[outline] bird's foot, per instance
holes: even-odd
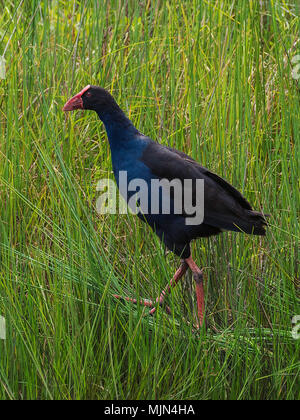
[[[204,326],[206,331],[210,330],[214,333],[216,334],[220,334],[221,332],[221,331],[217,329],[214,325],[205,318],[204,319],[202,325],[198,323],[192,324],[192,332],[195,333],[195,334],[200,332]]]
[[[118,299],[122,299],[132,303],[137,305],[138,301],[139,300],[128,297],[126,297],[114,294],[113,296]],[[153,307],[153,302],[150,300],[146,299],[142,299],[138,302],[141,302],[139,303],[145,306],[152,307]]]
[[[154,305],[158,304],[161,306],[163,306],[164,301],[159,298],[157,298],[155,303],[151,300],[147,299],[140,299],[139,302],[142,305],[152,308],[149,312],[149,315],[153,316],[156,310],[157,310],[157,306]],[[138,300],[133,298],[127,297],[122,296],[114,294],[113,296],[118,299],[123,299],[134,304],[138,304]],[[165,309],[167,313],[167,314],[171,314],[171,308],[170,310],[169,306],[165,305]]]
[[[144,299],[139,300],[140,304],[151,308],[149,315],[153,316],[156,311],[158,306],[164,306],[166,312],[170,315],[171,311],[170,307],[164,304],[165,298],[170,292],[172,287],[176,285],[180,278],[182,278],[186,272],[188,268],[188,263],[183,259],[180,266],[167,286],[164,290],[162,290],[161,294],[154,302],[150,300]],[[120,299],[124,299],[137,305],[138,301],[132,298],[119,296],[120,295],[114,295],[115,298]]]
[[[197,322],[198,323],[193,324],[193,327],[192,332],[195,333],[199,332],[204,326],[207,331],[208,327],[208,323],[205,318],[203,321],[202,319],[202,324]]]
[[[152,305],[155,306],[150,310],[149,315],[153,316],[157,309],[157,303],[161,308],[163,305],[164,301],[159,298],[157,298],[156,301],[156,306]],[[165,310],[167,313],[167,314],[171,315],[171,310],[169,306],[165,305]]]

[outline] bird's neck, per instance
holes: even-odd
[[[129,141],[138,134],[140,134],[138,130],[134,126],[117,104],[113,108],[102,111],[97,111],[98,116],[104,124],[110,144],[111,148],[113,148],[121,143]]]

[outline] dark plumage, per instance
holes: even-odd
[[[184,210],[178,215],[174,210],[174,201],[173,190],[169,190],[169,198],[171,203],[170,214],[162,214],[160,205],[158,214],[151,213],[151,196],[149,195],[148,207],[138,214],[141,220],[146,221],[168,248],[182,258],[182,263],[169,285],[157,300],[162,305],[166,294],[170,289],[184,274],[189,267],[192,271],[196,282],[196,288],[199,320],[202,326],[204,314],[204,302],[202,272],[192,260],[190,250],[190,242],[194,239],[218,234],[223,231],[233,231],[256,235],[265,235],[266,220],[263,214],[255,211],[241,193],[223,179],[200,165],[185,153],[160,145],[138,131],[126,116],[109,93],[102,88],[89,85],[65,104],[64,111],[70,111],[76,109],[88,109],[96,111],[106,128],[111,150],[113,168],[116,180],[119,186],[119,171],[127,171],[127,183],[136,178],[143,179],[150,188],[152,179],[160,180],[165,179],[171,181],[178,178],[182,183],[187,179],[192,180],[192,202],[196,203],[196,180],[204,180],[204,218],[203,223],[195,225],[186,225],[186,218],[192,216],[186,214]],[[144,300],[143,304],[152,307],[151,314],[155,312],[154,302]],[[134,299],[127,299],[136,303]],[[133,195],[128,194],[128,199]]]

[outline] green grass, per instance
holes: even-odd
[[[0,57],[5,51],[6,79],[0,82],[0,313],[7,320],[7,339],[0,341],[0,399],[299,399],[299,341],[291,338],[292,317],[300,314],[299,299],[299,187],[299,136],[300,128],[299,81],[292,78],[292,58],[299,53],[299,13],[293,1],[192,0],[186,1],[71,1],[29,0],[0,2]],[[193,244],[193,256],[205,270],[205,287],[207,299],[207,320],[220,331],[209,330],[194,334],[191,327],[195,305],[192,279],[188,275],[167,300],[174,313],[171,318],[160,309],[154,318],[148,317],[146,308],[114,300],[113,293],[155,298],[180,263],[172,253],[165,254],[157,238],[132,215],[98,215],[95,209],[99,193],[95,188],[100,178],[113,177],[108,143],[103,126],[93,112],[64,114],[61,109],[67,99],[89,83],[108,88],[140,131],[163,143],[184,151],[240,189],[256,209],[271,214],[267,236],[262,238],[230,233],[208,240],[199,240]]]

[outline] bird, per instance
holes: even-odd
[[[119,190],[122,179],[120,174],[126,173],[126,180],[127,186],[133,179],[140,179],[151,190],[152,182],[172,181],[176,180],[183,183],[187,180],[191,181],[188,193],[178,190],[175,194],[173,189],[159,189],[158,205],[153,212],[150,193],[148,207],[141,207],[137,199],[138,210],[137,215],[141,221],[146,222],[159,238],[166,248],[180,258],[180,265],[172,278],[156,300],[143,299],[139,302],[150,308],[149,312],[152,316],[159,306],[164,306],[166,296],[190,268],[194,280],[197,304],[197,328],[199,329],[206,323],[204,286],[203,285],[203,270],[198,267],[191,254],[191,242],[199,238],[214,236],[226,231],[231,231],[253,235],[265,236],[268,215],[255,211],[247,200],[238,190],[221,177],[202,166],[188,155],[183,152],[161,144],[139,131],[125,114],[111,94],[103,88],[92,85],[88,85],[66,102],[62,111],[87,110],[95,111],[105,127],[110,147],[113,171]],[[196,223],[187,223],[191,216],[182,205],[175,209],[177,197],[190,200],[188,204],[196,211],[198,189],[197,182],[204,186],[204,190],[201,205],[203,209],[203,217]],[[168,213],[162,211],[162,199],[167,199],[171,203]],[[136,299],[126,297],[127,301],[138,303]],[[132,194],[125,197],[128,203]],[[166,311],[170,314],[170,309],[166,304]],[[123,296],[114,295],[117,299]]]

